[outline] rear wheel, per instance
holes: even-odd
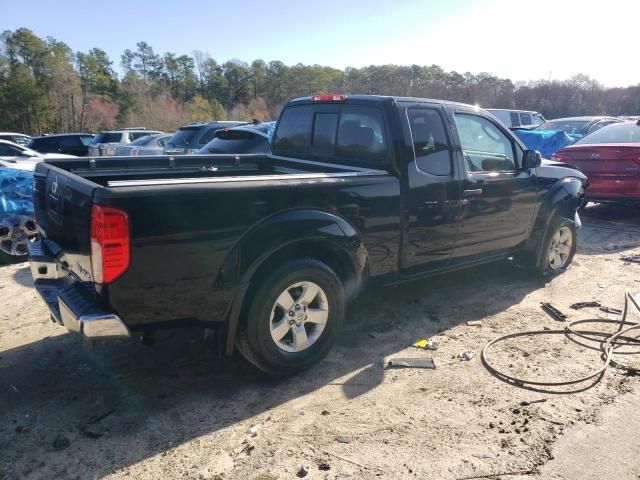
[[[577,238],[575,225],[572,221],[562,218],[556,218],[552,222],[544,242],[542,253],[537,266],[537,271],[544,276],[550,276],[558,274],[566,270],[571,263],[575,254],[577,243]]]
[[[342,284],[334,272],[324,263],[311,259],[300,259],[287,263],[265,278],[251,294],[252,299],[239,328],[237,346],[244,357],[263,371],[275,376],[287,376],[308,368],[322,359],[333,346],[343,318],[345,302]]]

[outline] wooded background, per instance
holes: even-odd
[[[120,59],[121,75],[116,74],[113,60],[99,47],[86,52],[73,52],[68,45],[49,36],[43,40],[24,27],[14,31],[4,31],[0,37],[0,129],[31,134],[90,131],[131,126],[142,126],[169,132],[188,122],[228,119],[238,120],[275,119],[282,105],[290,98],[318,93],[375,94],[437,98],[477,104],[484,108],[514,108],[540,111],[546,118],[581,115],[640,115],[640,84],[624,88],[605,88],[589,76],[581,74],[566,80],[519,82],[485,73],[474,74],[445,71],[437,65],[419,66],[384,65],[341,69],[316,65],[286,65],[279,61],[255,60],[249,64],[237,59],[220,64],[206,52],[194,51],[192,56],[172,53],[157,54],[146,42],[138,42],[135,49],[125,50]]]

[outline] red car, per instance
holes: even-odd
[[[636,122],[628,122],[612,124],[582,138],[574,143],[559,150],[550,159],[574,165],[588,177],[589,185],[585,193],[585,200],[598,202],[611,201],[640,201],[640,120]]]

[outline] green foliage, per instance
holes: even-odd
[[[0,130],[16,130],[31,134],[67,130],[92,130],[140,123],[150,128],[170,130],[183,123],[225,118],[246,120],[275,118],[282,105],[290,98],[322,92],[408,96],[447,99],[496,108],[520,108],[541,111],[547,118],[591,114],[640,115],[640,86],[606,89],[588,76],[578,75],[564,81],[538,81],[514,85],[513,81],[486,73],[448,72],[436,65],[382,65],[340,69],[317,65],[286,65],[279,61],[254,60],[251,64],[235,59],[220,64],[206,52],[195,51],[192,56],[167,52],[161,55],[154,52],[152,46],[143,41],[124,51],[120,58],[122,77],[118,78],[111,59],[99,48],[74,53],[67,45],[53,38],[41,39],[26,28],[4,31],[0,36]]]

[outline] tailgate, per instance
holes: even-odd
[[[90,229],[92,200],[94,192],[98,185],[67,171],[43,162],[37,166],[34,176],[34,187],[33,194],[36,219],[40,230],[45,238],[44,243],[49,250],[62,264],[66,268],[76,275],[82,281],[92,281],[90,254]]]

